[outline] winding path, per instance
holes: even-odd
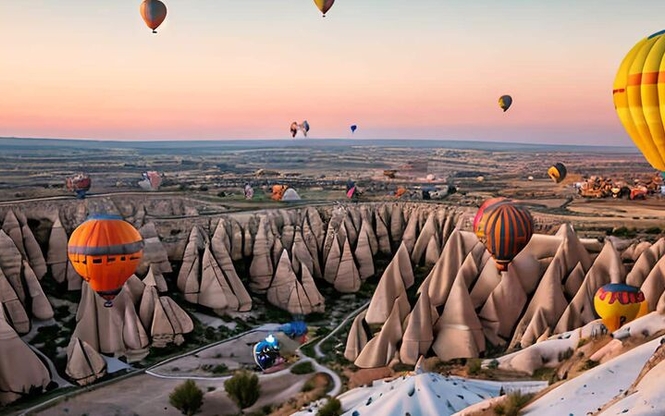
[[[370,301],[368,301],[360,307],[353,311],[332,331],[318,342],[314,347],[315,354],[319,358],[326,357],[321,351],[321,345],[329,338],[344,327],[350,319],[354,319],[357,315],[369,306]]]

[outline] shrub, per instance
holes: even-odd
[[[481,370],[481,365],[482,361],[478,358],[474,358],[467,361],[468,369],[468,373],[471,375],[477,375]]]
[[[562,362],[572,357],[574,352],[575,351],[571,348],[568,348],[568,349],[564,351],[560,351],[558,354],[558,361],[561,362]]]
[[[291,367],[291,373],[298,375],[304,374],[308,374],[314,372],[314,368],[312,362],[310,361],[304,361],[306,362],[301,362],[296,364]]]
[[[225,381],[224,386],[227,393],[232,400],[237,404],[240,409],[246,408],[254,404],[258,399],[260,395],[260,390],[259,381],[257,375],[247,371],[241,371],[236,373],[233,377]]]
[[[304,392],[308,392],[314,390],[316,386],[313,380],[310,379],[304,384],[301,391]]]
[[[203,402],[203,393],[193,380],[186,380],[184,383],[176,387],[169,396],[169,403],[177,409],[180,410],[183,415],[192,416],[200,410]]]
[[[228,367],[224,364],[219,364],[217,365],[211,369],[211,372],[214,374],[223,374],[227,372],[228,371]]]
[[[319,409],[316,415],[319,416],[342,416],[342,410],[341,403],[338,399],[334,398],[330,398],[326,404]]]
[[[494,411],[496,415],[503,416],[518,416],[520,410],[524,405],[528,403],[533,396],[533,394],[522,394],[519,390],[509,394],[504,402],[495,406]]]
[[[581,370],[588,370],[595,367],[600,364],[598,361],[591,360],[589,359],[584,362],[581,368],[583,369]]]

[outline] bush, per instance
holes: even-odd
[[[495,406],[494,411],[496,415],[503,416],[518,416],[521,408],[529,402],[533,396],[533,394],[523,394],[518,390],[508,395],[504,403]]]
[[[574,351],[572,348],[568,348],[568,349],[564,351],[560,351],[558,354],[558,361],[561,362],[562,362],[572,357],[574,353]]]
[[[600,362],[588,359],[582,365],[581,369],[584,370],[588,370],[593,368],[600,364]]]
[[[304,361],[306,362],[301,362],[296,364],[291,367],[291,373],[298,375],[304,374],[308,374],[314,372],[314,368],[312,362],[310,361]]]
[[[342,410],[341,403],[338,399],[334,398],[330,398],[326,404],[319,409],[316,415],[319,416],[342,416]]]
[[[232,400],[237,404],[240,409],[246,408],[254,404],[258,399],[260,395],[260,390],[259,381],[257,375],[247,371],[237,372],[233,377],[225,381],[224,386],[227,393]]]
[[[468,373],[471,375],[476,375],[480,373],[481,369],[481,365],[482,361],[481,360],[477,358],[473,358],[473,359],[468,360],[467,364],[468,366]]]
[[[227,372],[228,371],[228,367],[224,364],[219,364],[217,365],[211,369],[211,372],[214,374],[223,374]]]
[[[177,386],[169,396],[169,402],[172,406],[181,411],[182,415],[192,416],[200,410],[203,402],[203,393],[193,380],[186,380],[182,385]]]
[[[303,386],[301,391],[304,392],[308,392],[314,390],[316,387],[316,385],[313,380],[308,380]]]

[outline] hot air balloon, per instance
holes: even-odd
[[[284,194],[288,187],[284,185],[278,184],[272,186],[272,192],[271,199],[272,199],[276,201],[281,201]]]
[[[665,171],[665,133],[663,117],[665,110],[665,89],[663,89],[663,77],[659,75],[665,68],[661,66],[665,52],[665,30],[653,34],[637,43],[627,54],[620,65],[614,81],[613,92],[613,98],[615,107],[620,120],[628,134],[649,163],[657,170]]]
[[[167,13],[167,9],[164,3],[159,0],[144,0],[140,6],[140,12],[143,19],[148,27],[152,29],[153,33],[157,33],[156,30],[163,22],[165,20]]]
[[[357,125],[351,125],[350,128],[352,133],[356,133],[355,132],[357,129]]]
[[[523,207],[510,202],[500,202],[487,208],[485,212],[486,217],[484,227],[484,234],[486,238],[485,245],[488,250],[495,260],[497,269],[502,272],[507,271],[508,266],[515,256],[527,245],[531,238],[533,233],[533,220],[528,210]]]
[[[249,200],[253,199],[254,193],[254,191],[251,185],[249,184],[245,184],[244,189],[244,193],[245,199]]]
[[[497,203],[504,201],[509,201],[504,197],[496,197],[494,198],[490,198],[483,202],[478,210],[476,215],[473,221],[473,230],[477,237],[482,241],[485,237],[484,232],[484,226],[485,222],[483,218],[484,214],[488,207],[492,206]]]
[[[68,244],[68,256],[74,268],[89,284],[91,288],[106,300],[105,307],[111,307],[113,300],[120,291],[124,283],[134,272],[141,260],[143,252],[143,239],[139,233],[134,227],[119,216],[105,215],[107,216],[92,216],[75,229],[71,235]]]
[[[325,15],[328,11],[333,5],[335,0],[314,0],[314,2],[319,9],[322,13],[324,18],[326,16]]]
[[[141,188],[145,190],[154,191],[158,190],[162,182],[162,178],[158,171],[147,171],[142,174],[143,179],[137,183]]]
[[[253,352],[255,363],[260,367],[263,372],[274,366],[280,364],[284,361],[280,354],[280,346],[278,341],[271,333],[266,338],[253,346]]]
[[[75,192],[78,199],[83,199],[91,186],[91,179],[87,174],[83,173],[78,173],[71,177],[66,178],[66,186],[69,191]]]
[[[505,112],[509,109],[512,104],[512,97],[509,95],[504,95],[499,98],[498,102],[501,109]]]
[[[293,138],[295,138],[295,137],[297,134],[299,127],[298,123],[294,121],[294,122],[291,123],[290,127],[290,131]]]
[[[307,120],[304,120],[300,127],[305,137],[307,137],[307,133],[309,132],[310,128],[310,126]]]
[[[567,170],[565,166],[561,163],[556,163],[548,169],[547,173],[552,180],[557,183],[562,182],[565,178],[567,174]]]
[[[622,326],[638,317],[648,313],[648,304],[643,293],[636,287],[624,284],[609,283],[603,286],[598,289],[594,297],[594,308],[598,316],[602,318],[603,324],[607,327],[610,332],[614,332]]]

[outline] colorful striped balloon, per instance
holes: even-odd
[[[665,92],[665,30],[656,33],[638,42],[628,53],[622,61],[614,81],[613,94],[614,105],[621,122],[635,144],[650,164],[659,171],[665,171]]]
[[[486,217],[484,228],[484,234],[486,237],[485,246],[495,259],[497,267],[499,271],[507,271],[508,266],[514,258],[529,242],[533,234],[533,220],[528,210],[511,202],[506,202],[502,203],[498,203],[488,208],[485,213]]]
[[[487,209],[492,206],[500,202],[505,201],[510,201],[504,197],[496,197],[485,200],[478,210],[476,215],[473,221],[473,230],[477,237],[482,241],[485,237],[484,230],[484,226],[485,222],[483,217]]]
[[[167,13],[167,9],[164,3],[159,0],[144,0],[140,6],[140,12],[143,19],[147,26],[152,29],[153,33],[157,33],[156,30],[163,22],[165,20]]]
[[[112,301],[120,291],[127,280],[134,272],[141,260],[143,252],[143,239],[137,230],[130,224],[118,216],[93,216],[76,228],[70,237],[68,244],[68,256],[74,268],[89,284],[91,288],[106,300],[105,306],[112,307]]]

